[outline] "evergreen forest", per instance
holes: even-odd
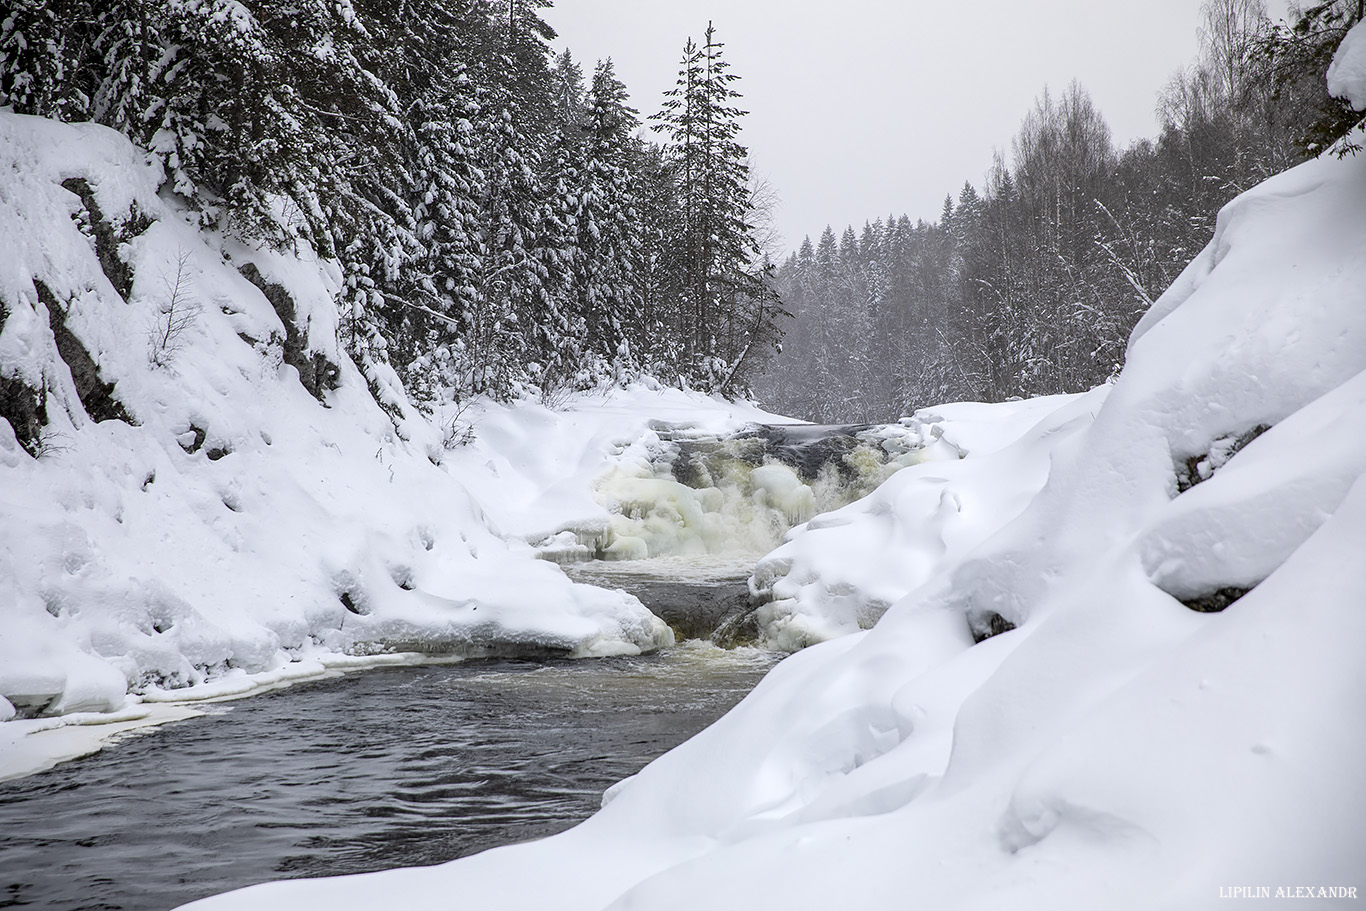
[[[643,378],[729,396],[755,395],[772,410],[817,421],[891,420],[922,405],[951,400],[987,401],[1085,389],[1116,373],[1134,323],[1214,234],[1215,212],[1234,195],[1309,156],[1355,151],[1345,137],[1361,117],[1325,91],[1323,73],[1338,41],[1363,16],[1366,0],[1322,0],[1273,23],[1262,0],[1206,0],[1198,58],[1173,78],[1158,100],[1160,134],[1119,149],[1084,85],[1043,92],[983,182],[948,194],[937,222],[891,216],[807,239],[775,269],[764,240],[768,191],[750,172],[739,88],[714,27],[683,43],[678,79],[655,113],[641,115],[608,58],[586,69],[567,51],[556,53],[542,0],[5,0],[0,5],[0,107],[66,121],[93,121],[123,132],[163,164],[166,184],[206,230],[336,263],[342,341],[383,402],[381,373],[392,367],[417,403],[535,395],[553,403],[570,391]]]
[[[554,401],[567,391],[642,377],[722,394],[743,392],[777,345],[781,310],[757,242],[746,149],[739,143],[739,92],[714,28],[685,44],[676,86],[646,130],[609,58],[586,71],[568,52],[553,52],[554,31],[540,15],[551,0],[6,0],[0,7],[0,107],[66,121],[93,121],[120,131],[162,161],[167,177],[163,192],[176,194],[208,230],[338,263],[343,341],[382,402],[377,366],[393,367],[418,403],[483,395],[505,400],[531,395]]]

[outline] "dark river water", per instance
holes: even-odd
[[[577,661],[487,660],[454,665],[379,669],[212,706],[212,715],[169,724],[35,776],[0,784],[0,908],[165,910],[195,898],[271,879],[341,874],[437,863],[503,844],[557,833],[597,810],[603,790],[708,725],[746,695],[778,657],[751,649],[724,650],[694,641],[649,657]]]

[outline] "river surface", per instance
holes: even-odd
[[[694,640],[651,656],[579,661],[484,660],[452,665],[377,669],[209,707],[212,713],[128,737],[96,754],[23,779],[0,783],[0,908],[29,906],[54,911],[85,909],[163,911],[193,899],[266,880],[343,874],[442,862],[495,846],[558,833],[594,813],[604,790],[711,723],[746,695],[780,656],[749,648],[726,650]]]

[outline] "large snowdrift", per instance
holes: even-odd
[[[339,667],[399,660],[398,653],[462,656],[491,653],[633,654],[673,641],[669,629],[627,594],[572,583],[522,538],[605,512],[592,498],[592,481],[657,418],[723,432],[772,415],[678,391],[637,388],[574,400],[557,412],[532,404],[425,418],[409,405],[392,374],[362,375],[338,346],[337,274],[305,249],[290,257],[205,234],[156,191],[163,175],[120,135],[95,125],[69,125],[0,112],[0,422],[0,723],[0,755],[0,774],[20,734],[57,723],[136,718],[150,701],[230,694]],[[453,446],[451,438],[473,420],[475,441]]]
[[[1124,371],[1091,421],[1099,395],[1065,402],[1019,445],[1000,450],[986,476],[951,476],[937,486],[967,505],[980,493],[990,521],[972,530],[970,509],[949,505],[916,529],[937,489],[910,471],[870,504],[845,511],[848,524],[807,531],[783,557],[828,572],[814,552],[818,534],[847,553],[875,543],[877,522],[914,532],[904,584],[920,583],[873,627],[790,656],[728,717],[609,792],[604,811],[567,834],[430,868],[256,887],[196,904],[206,910],[434,906],[458,895],[463,906],[504,909],[893,908],[1188,909],[1214,907],[1243,887],[1289,890],[1289,907],[1343,907],[1341,888],[1366,896],[1366,661],[1366,610],[1366,157],[1308,162],[1239,197],[1220,214],[1215,238],[1134,331]],[[1023,507],[991,491],[996,478],[1018,471],[1043,483]],[[882,568],[870,557],[861,589],[876,593]],[[909,521],[889,522],[904,503]]]
[[[923,461],[891,476],[871,494],[840,509],[825,513],[794,529],[784,544],[760,560],[751,579],[751,592],[761,603],[756,618],[761,644],[788,652],[874,626],[888,607],[1018,515],[1045,482],[1052,449],[1089,424],[1109,388],[1102,386],[1085,395],[1047,397],[997,404],[959,403],[920,410],[902,423],[918,436],[912,449]]]

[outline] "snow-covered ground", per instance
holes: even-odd
[[[1197,909],[1265,891],[1278,907],[1356,908],[1366,896],[1366,609],[1366,154],[1339,160],[1330,155],[1282,174],[1234,201],[1220,214],[1215,237],[1134,330],[1125,370],[1111,389],[1063,402],[1034,429],[974,467],[925,465],[901,473],[876,496],[799,533],[766,564],[775,607],[814,640],[852,628],[860,613],[908,588],[873,628],[829,640],[787,658],[728,717],[609,792],[601,813],[564,835],[428,868],[260,886],[195,904],[206,911],[446,905],[512,909],[899,908]],[[1366,99],[1366,25],[1358,25],[1334,69],[1339,93]]]
[[[0,114],[0,414],[0,635],[0,777],[32,770],[55,758],[89,750],[100,734],[166,715],[152,704],[237,694],[351,668],[426,657],[549,651],[581,656],[639,653],[672,641],[671,631],[628,594],[573,583],[526,542],[570,524],[609,521],[593,492],[595,479],[662,420],[721,434],[770,415],[750,406],[642,386],[574,399],[554,412],[531,402],[512,407],[477,405],[459,415],[422,416],[404,399],[393,374],[361,375],[338,344],[337,277],[326,261],[248,249],[227,238],[204,234],[156,192],[161,174],[124,139],[108,129]],[[43,735],[43,749],[28,734],[67,725],[81,729]],[[474,440],[460,445],[451,439],[472,424]],[[377,405],[372,388],[392,407],[393,417]]]

